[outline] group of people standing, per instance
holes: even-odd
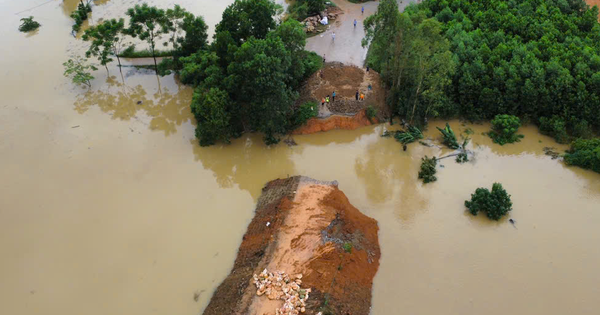
[[[330,95],[325,96],[327,97],[322,98],[321,102],[321,106],[324,106],[325,104],[329,105],[330,101]],[[334,90],[332,94],[331,102],[333,102],[335,101],[336,93]]]

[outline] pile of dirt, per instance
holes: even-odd
[[[378,111],[378,116],[384,119],[390,116],[385,100],[385,91],[380,82],[380,75],[371,69],[368,73],[365,68],[361,68],[336,62],[326,63],[323,68],[310,77],[300,91],[300,96],[296,104],[298,106],[308,101],[312,101],[320,104],[321,99],[329,95],[332,102],[328,105],[328,110],[335,114],[354,114],[369,106],[375,107]],[[356,101],[356,91],[366,94],[364,101]],[[332,97],[334,90],[336,93],[336,98],[334,102]]]
[[[324,119],[317,118],[313,118],[309,120],[302,126],[292,132],[293,135],[303,135],[332,130],[337,129],[352,130],[380,122],[377,118],[368,119],[365,108],[354,115],[348,116],[334,115]]]
[[[378,269],[380,254],[377,222],[363,214],[349,203],[348,199],[337,187],[337,182],[325,182],[297,176],[290,178],[271,181],[264,188],[258,203],[255,216],[243,238],[233,269],[229,275],[217,289],[205,311],[204,315],[233,314],[274,315],[283,304],[283,300],[271,300],[262,294],[258,295],[253,274],[259,274],[265,269],[291,274],[303,274],[302,287],[310,292],[304,314],[370,314],[372,281]]]

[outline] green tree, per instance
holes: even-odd
[[[24,32],[28,32],[33,31],[37,29],[42,25],[36,21],[33,20],[33,16],[29,16],[31,17],[23,18],[21,19],[22,23],[19,27],[19,31]]]
[[[78,5],[76,10],[71,13],[70,17],[74,19],[75,23],[72,28],[72,32],[75,33],[79,32],[84,21],[88,19],[88,14],[92,11],[90,3],[93,1],[91,0],[86,0],[85,4],[83,1],[84,0],[80,0],[80,2]]]
[[[235,42],[239,45],[253,37],[260,39],[265,39],[268,33],[276,27],[276,23],[274,17],[281,8],[271,0],[236,0],[233,4],[227,7],[223,13],[221,21],[216,27],[216,33],[227,31],[231,36]]]
[[[500,183],[494,183],[491,192],[486,188],[477,188],[474,194],[471,195],[471,201],[465,201],[465,205],[471,214],[475,215],[479,212],[482,211],[486,213],[487,217],[493,220],[498,220],[512,210],[512,203],[510,197]]]
[[[228,67],[227,87],[233,100],[243,105],[243,122],[246,130],[254,130],[264,133],[266,144],[273,144],[279,141],[278,135],[285,133],[288,122],[288,117],[291,113],[291,106],[297,95],[286,82],[290,79],[287,74],[291,65],[291,57],[282,40],[277,37],[269,37],[265,39],[250,38],[236,51],[234,61]]]
[[[124,20],[122,19],[117,20],[112,19],[103,22],[103,23],[97,26],[93,26],[86,30],[82,37],[84,41],[91,41],[90,47],[87,51],[85,56],[89,58],[92,55],[97,57],[101,65],[105,66],[108,73],[108,70],[107,64],[113,60],[111,57],[113,55],[117,57],[119,68],[121,65],[119,56],[122,46],[122,37],[120,36],[124,28]]]
[[[229,110],[232,105],[228,93],[217,88],[212,88],[203,92],[202,88],[197,88],[194,94],[191,106],[192,112],[197,120],[196,136],[199,140],[201,146],[213,145],[218,141],[229,143],[233,133],[231,129]]]
[[[154,60],[155,69],[158,73],[158,68],[156,58],[156,54],[155,50],[156,44],[163,34],[168,33],[169,29],[163,26],[168,23],[168,19],[164,10],[152,6],[152,8],[145,3],[142,5],[135,5],[135,7],[128,9],[126,14],[130,17],[129,27],[126,31],[127,34],[145,41],[149,44],[151,53]]]
[[[518,142],[524,136],[516,134],[516,133],[521,125],[519,118],[513,115],[508,115],[505,114],[501,115],[496,115],[492,122],[492,130],[488,134],[493,140],[496,143],[503,145],[507,143],[511,143]]]
[[[573,165],[581,167],[586,169],[590,169],[596,172],[600,173],[600,138],[593,139],[578,139],[571,144],[571,148],[565,155],[565,162],[569,165]]]
[[[429,158],[426,156],[422,158],[422,161],[421,168],[418,174],[418,178],[423,180],[424,184],[432,182],[437,181],[437,177],[435,175],[437,171],[436,168],[437,163],[437,159],[435,157]]]
[[[65,68],[64,76],[71,78],[73,83],[78,84],[84,84],[91,88],[91,81],[95,78],[91,75],[90,71],[94,71],[98,69],[94,65],[90,65],[86,64],[87,59],[83,59],[77,56],[70,59],[66,62],[62,64]]]

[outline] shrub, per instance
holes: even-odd
[[[42,25],[41,24],[33,20],[33,16],[29,16],[31,17],[21,19],[22,23],[19,27],[19,31],[24,32],[28,32],[33,31],[40,27]]]
[[[344,243],[343,246],[345,252],[350,253],[351,253],[352,249],[353,248],[352,243]]]
[[[496,143],[503,145],[507,143],[511,143],[518,142],[524,136],[516,134],[517,130],[521,126],[519,118],[513,115],[496,115],[492,122],[492,130],[488,134],[493,140]]]
[[[452,149],[458,149],[459,147],[456,137],[453,131],[450,127],[448,123],[446,123],[446,125],[444,129],[442,129],[438,127],[435,127],[442,133],[443,139],[443,143]]]
[[[456,158],[456,162],[459,163],[464,163],[469,161],[467,153],[463,152],[459,154],[458,155]]]
[[[227,110],[231,105],[231,100],[226,92],[214,87],[205,92],[201,88],[197,88],[192,99],[191,109],[197,121],[196,136],[199,140],[200,146],[208,146],[214,144],[219,140],[228,144],[233,133],[230,124],[230,116]]]
[[[600,138],[596,138],[592,139],[578,139],[571,144],[571,149],[565,155],[565,162],[569,165],[573,165],[581,167],[586,169],[590,169],[596,172],[600,173]]]
[[[572,135],[577,138],[591,138],[592,136],[592,132],[591,128],[589,124],[586,120],[580,120],[574,125]]]
[[[436,170],[437,160],[435,157],[429,158],[426,156],[422,158],[422,160],[421,169],[418,174],[418,178],[423,180],[424,184],[428,183],[433,182],[437,180],[437,178],[435,175],[437,171]]]
[[[494,183],[491,192],[486,188],[477,188],[474,194],[471,195],[471,201],[465,201],[465,205],[469,210],[470,213],[474,215],[481,211],[485,212],[488,218],[494,220],[498,220],[507,213],[512,210],[512,203],[509,196],[500,183]]]
[[[306,123],[310,119],[318,115],[319,105],[314,102],[307,102],[303,104],[294,112],[291,124],[292,129],[299,127]]]
[[[539,120],[539,129],[541,133],[553,137],[559,143],[567,143],[569,139],[566,128],[566,125],[563,119],[558,116],[552,116],[552,118],[541,117]]]
[[[372,119],[376,117],[377,113],[377,109],[371,105],[369,105],[366,110],[366,115],[370,122],[371,121],[372,123]]]
[[[92,10],[90,4],[91,0],[88,0],[87,3],[80,2],[78,5],[76,10],[71,13],[70,17],[74,19],[75,23],[72,28],[72,31],[75,33],[79,32],[84,21],[88,19],[88,13],[92,12]]]

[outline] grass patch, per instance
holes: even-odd
[[[135,49],[135,45],[131,45],[120,53],[118,56],[124,58],[152,58],[153,56],[150,50],[146,49],[142,50],[137,50]],[[155,57],[169,57],[173,55],[174,51],[175,50],[155,50]]]

